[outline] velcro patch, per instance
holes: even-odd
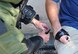
[[[0,19],[0,35],[5,34],[3,33],[7,32],[7,29],[4,22]]]

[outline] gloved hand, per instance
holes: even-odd
[[[63,29],[60,29],[60,32],[59,30],[55,36],[55,39],[65,44],[66,42],[67,44],[70,40],[70,37],[68,33],[68,32]]]
[[[70,36],[64,35],[60,38],[60,41],[65,44],[69,42],[70,40]]]

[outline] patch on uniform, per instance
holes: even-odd
[[[3,20],[1,18],[0,21],[0,35],[1,35],[7,32],[7,29]]]

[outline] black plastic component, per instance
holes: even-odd
[[[25,24],[26,24],[30,23],[33,18],[35,17],[36,13],[33,9],[33,7],[29,5],[27,5],[21,9],[21,17],[22,15],[21,21]]]

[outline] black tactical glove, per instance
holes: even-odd
[[[63,29],[62,29],[55,35],[55,39],[59,41],[60,41],[60,38],[64,35],[65,35],[69,36],[68,32]],[[67,37],[67,39],[68,39],[68,38]]]

